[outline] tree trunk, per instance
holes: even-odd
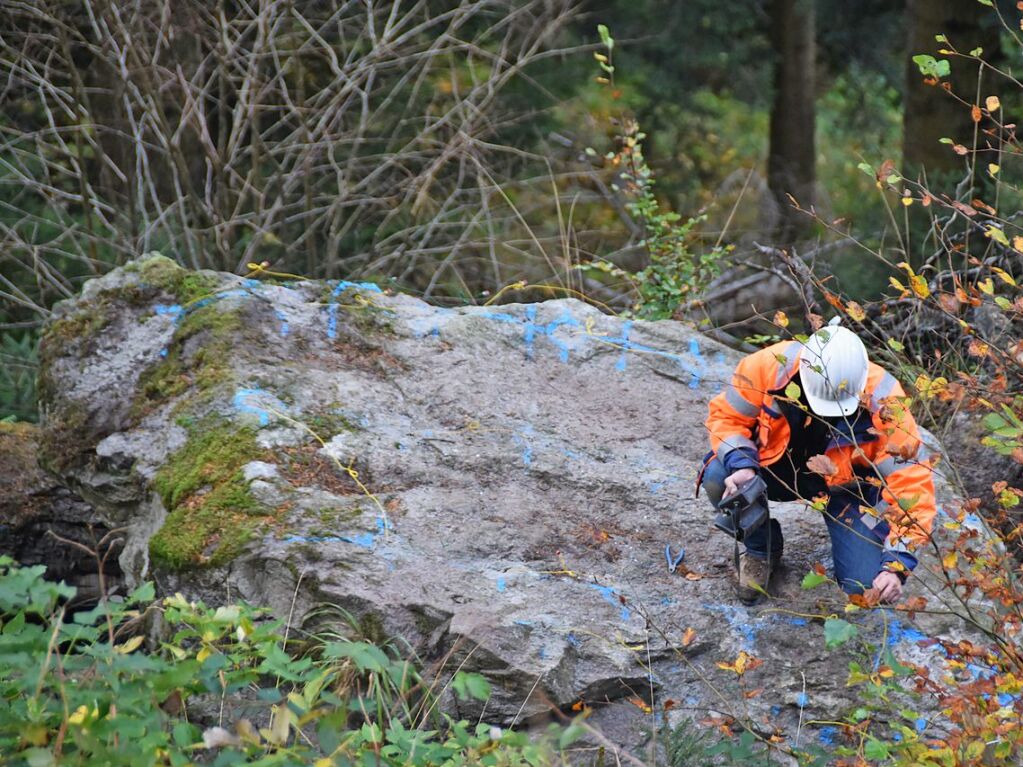
[[[913,55],[928,54],[943,58],[935,51],[949,46],[935,41],[935,35],[943,33],[958,51],[966,53],[977,47],[983,47],[983,57],[989,61],[1000,55],[997,20],[989,9],[974,0],[908,0],[906,13],[908,41],[903,129],[903,175],[916,179],[925,170],[930,181],[939,182],[953,174],[961,176],[966,173],[967,161],[949,146],[938,142],[943,136],[969,147],[973,146],[975,124],[972,120],[969,106],[963,105],[941,88],[925,84],[925,79],[912,59]],[[978,67],[967,60],[950,57],[951,75],[945,79],[955,94],[970,104],[977,103]]]
[[[770,145],[768,163],[768,185],[779,206],[779,220],[776,242],[782,245],[790,244],[807,230],[811,220],[791,207],[790,194],[804,208],[813,204],[815,177],[815,17],[813,0],[774,0],[771,7],[771,36],[776,58],[775,67],[775,91],[770,120]]]

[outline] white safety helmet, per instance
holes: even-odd
[[[837,324],[842,320],[836,316],[829,325],[812,334],[803,346],[800,365],[800,377],[809,407],[816,414],[826,417],[850,416],[860,405],[860,397],[866,387],[868,372],[868,356],[864,345],[854,332]]]

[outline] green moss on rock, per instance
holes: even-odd
[[[266,457],[266,451],[258,447],[254,430],[209,417],[193,425],[186,445],[175,453],[154,479],[154,485],[169,513],[162,528],[150,541],[150,556],[156,564],[178,570],[186,567],[223,565],[237,556],[265,523],[272,511],[254,499],[242,472],[246,463]]]
[[[138,274],[140,282],[160,289],[174,296],[180,304],[185,305],[212,294],[221,288],[220,280],[212,274],[187,270],[171,259],[156,252],[125,266],[126,271]]]
[[[225,307],[219,301],[193,310],[184,318],[176,330],[165,357],[141,374],[132,413],[139,417],[154,405],[180,395],[193,386],[202,394],[234,379],[230,359],[243,331],[242,311],[236,307]],[[186,344],[193,339],[197,340],[186,350]]]

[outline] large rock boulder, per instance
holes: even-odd
[[[794,505],[775,508],[786,530],[787,563],[771,603],[747,610],[733,599],[731,544],[712,529],[707,500],[694,498],[697,471],[708,444],[703,424],[708,401],[730,374],[735,354],[679,323],[621,321],[577,300],[443,309],[369,285],[304,281],[278,283],[183,269],[156,255],[89,282],[80,297],[59,305],[41,349],[45,464],[69,480],[110,526],[128,527],[121,564],[129,580],[154,579],[163,593],[178,591],[213,602],[241,598],[267,606],[296,625],[317,626],[346,612],[354,629],[372,637],[401,636],[426,660],[485,673],[495,684],[486,716],[510,722],[583,701],[595,705],[612,740],[630,742],[653,721],[641,701],[673,699],[676,712],[713,711],[763,723],[763,730],[834,718],[850,701],[845,686],[849,656],[823,649],[819,593],[800,590],[800,579],[814,563],[829,560],[825,525],[816,513]],[[715,666],[744,650],[764,660],[756,682],[770,692],[745,700],[734,674]],[[864,636],[900,643],[921,638],[890,615],[867,615]],[[669,574],[663,557],[666,544],[687,550],[681,572]],[[844,604],[836,589],[824,597]]]
[[[120,570],[116,555],[121,541],[94,509],[53,475],[43,470],[38,461],[39,430],[32,423],[0,423],[0,554],[16,558],[24,566],[45,565],[48,578],[67,582],[77,588],[76,604],[90,603],[99,597],[102,590],[113,594],[121,585]],[[105,579],[100,578],[100,563],[106,563],[102,570]]]

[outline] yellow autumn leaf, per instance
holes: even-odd
[[[1016,281],[1004,270],[998,267],[993,266],[992,270],[996,276],[997,276],[1004,282],[1012,286],[1016,286]]]
[[[904,292],[906,289],[904,285],[898,280],[894,277],[890,277],[889,281],[892,286],[898,290]],[[1019,239],[1023,240],[1023,236]]]
[[[914,274],[910,278],[910,287],[915,295],[922,299],[925,299],[931,294],[925,278],[921,275]]]
[[[1023,236],[1015,236],[1012,241],[1012,247],[1018,251],[1023,252]]]
[[[985,232],[985,236],[1003,245],[1008,246],[1010,245],[1008,238],[1002,229],[996,226],[992,225],[986,228]]]
[[[138,648],[144,640],[143,636],[139,635],[134,637],[123,643],[114,647],[115,651],[121,654],[129,654]]]
[[[80,705],[68,718],[68,724],[79,725],[84,723],[85,719],[89,712],[89,709],[84,705]]]
[[[782,328],[786,328],[789,324],[789,320],[786,314],[780,310],[775,313],[774,318],[774,323]]]
[[[862,322],[866,317],[865,312],[861,305],[851,300],[846,306],[846,310],[851,319],[857,322]]]
[[[200,663],[205,661],[207,659],[212,655],[212,651],[208,646],[204,645],[197,654],[197,659]]]
[[[994,293],[994,289],[993,280],[989,278],[984,279],[986,280],[978,281],[977,286],[980,290],[986,294],[991,295]]]
[[[901,199],[902,204],[906,207],[908,207],[912,205],[914,201],[910,194],[905,194]]]
[[[988,171],[991,176],[996,176],[1000,169],[1000,165],[993,163],[988,163]]]
[[[988,96],[985,100],[985,107],[989,112],[993,112],[997,111],[1000,107],[1000,101],[998,96]]]
[[[946,554],[942,559],[942,565],[947,570],[955,568],[958,561],[958,556],[957,552],[953,551]]]

